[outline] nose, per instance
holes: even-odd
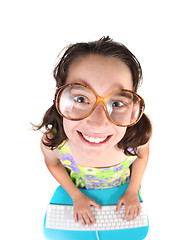
[[[88,123],[94,127],[103,127],[109,124],[109,119],[107,118],[103,104],[98,104],[96,107],[87,119]]]

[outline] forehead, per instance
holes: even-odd
[[[89,86],[95,90],[98,94],[102,96],[106,95],[112,91],[119,89],[126,89],[133,90],[133,85],[131,72],[128,66],[124,63],[118,59],[114,57],[107,57],[96,55],[89,55],[84,57],[79,58],[74,61],[69,68],[66,84],[71,83],[83,83]]]

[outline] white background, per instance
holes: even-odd
[[[64,1],[54,0],[11,1],[7,0],[0,3],[0,64],[1,142],[0,182],[1,186],[0,208],[1,228],[0,239],[32,239],[43,240],[43,221],[46,207],[58,185],[45,166],[39,145],[41,133],[31,131],[29,122],[40,123],[43,113],[51,106],[55,89],[55,82],[52,73],[56,58],[61,49],[68,44],[83,41],[95,40],[108,35],[117,41],[124,43],[137,57],[142,64],[144,80],[139,92],[146,102],[146,112],[151,118],[153,125],[153,136],[151,144],[150,158],[142,185],[143,197],[149,211],[150,230],[146,240],[167,239],[185,239],[187,235],[187,159],[187,137],[188,133],[187,122],[187,84],[188,28],[187,1],[180,0],[176,1],[170,0],[153,1],[149,0],[136,1],[82,0],[77,1],[69,0]]]

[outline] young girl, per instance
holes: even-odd
[[[127,190],[118,201],[116,211],[120,209],[122,204],[126,205],[124,219],[134,220],[138,214],[139,216],[140,204],[138,194],[144,172],[147,164],[149,152],[149,142],[151,135],[151,123],[144,113],[144,101],[136,92],[142,77],[142,72],[140,64],[134,55],[123,45],[113,41],[108,37],[104,37],[97,41],[86,43],[79,43],[69,46],[57,65],[54,70],[54,74],[57,90],[55,96],[53,105],[48,109],[44,116],[43,121],[37,128],[38,130],[45,126],[46,130],[42,138],[41,147],[45,160],[45,162],[50,172],[71,197],[73,201],[75,222],[80,220],[83,225],[96,223],[89,208],[92,205],[100,210],[100,205],[96,202],[82,193],[78,188],[95,189],[111,188],[130,182]]]

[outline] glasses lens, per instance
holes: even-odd
[[[58,107],[61,114],[66,117],[73,120],[77,120],[85,117],[89,114],[93,107],[96,101],[96,98],[93,92],[89,89],[88,88],[81,85],[71,85],[63,89],[59,94],[59,103]]]
[[[108,100],[107,103],[107,110],[110,117],[116,124],[123,125],[130,125],[134,123],[139,119],[142,112],[142,101],[140,97],[135,94],[129,92],[125,90],[122,90],[111,95]]]

